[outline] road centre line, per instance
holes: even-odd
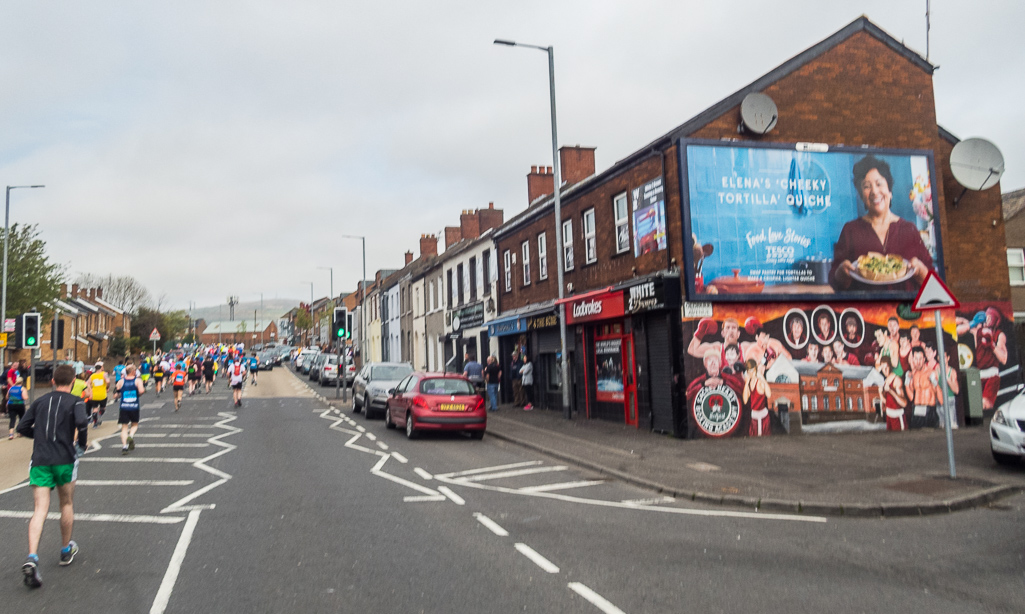
[[[476,518],[478,522],[500,537],[506,537],[510,534],[506,530],[488,517],[481,513],[477,512],[472,515]]]
[[[464,476],[522,467],[542,465],[543,461],[538,460],[536,461],[528,461],[515,463],[504,465],[473,469],[462,471],[443,474],[438,475],[439,479],[446,478],[455,478]]]
[[[533,492],[545,492],[598,485],[605,483],[603,480],[585,480],[583,481],[567,482],[525,487],[518,489],[522,492],[530,493]]]
[[[399,453],[394,451],[392,451],[390,455],[401,463],[405,464],[408,463],[408,459]]]
[[[195,480],[76,480],[76,486],[187,486],[193,484]]]
[[[428,502],[445,501],[446,497],[442,495],[435,496],[405,496],[403,499],[404,502]]]
[[[186,519],[183,517],[143,515],[75,513],[74,521],[92,521],[126,523],[157,524],[176,524]],[[8,518],[29,519],[33,516],[33,511],[0,510],[0,518]],[[50,512],[46,515],[48,520],[60,520],[60,512]]]
[[[440,486],[437,490],[443,494],[451,500],[458,505],[465,505],[465,500],[455,493],[449,488],[444,486]]]
[[[216,436],[212,433],[204,433],[200,434],[190,433],[138,433],[134,436],[136,439],[141,438],[208,438]]]
[[[497,479],[542,473],[567,470],[568,466],[561,466],[541,467],[529,468],[488,474],[476,475],[459,479],[460,482],[471,482]]]
[[[376,436],[372,433],[368,432],[364,434],[368,439],[372,441],[376,441]]]
[[[430,480],[434,478],[430,473],[423,469],[419,467],[415,467],[414,472],[424,480]]]
[[[141,443],[136,446],[142,448],[201,448],[208,447],[212,444],[206,443],[154,443],[150,444],[146,443]]]
[[[577,582],[569,582],[568,587],[596,607],[606,614],[625,614],[623,611],[584,584]]]
[[[514,547],[518,551],[533,562],[544,571],[552,574],[559,573],[560,568],[525,544],[521,543],[516,543]]]
[[[376,442],[376,443],[378,447],[379,447],[383,450],[387,450],[389,449],[388,445],[383,442],[379,441]]]
[[[201,512],[197,510],[189,511],[188,518],[171,558],[170,562],[150,610],[150,614],[163,614],[167,606],[172,593],[190,542],[191,542]]]
[[[204,459],[200,458],[143,458],[126,456],[120,457],[83,457],[79,460],[87,460],[91,462],[118,462],[141,463],[147,462],[158,463],[181,464],[191,464]]]
[[[147,428],[203,428],[208,429],[215,425],[209,425],[173,424],[168,424],[146,424]]]

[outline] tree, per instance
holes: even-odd
[[[21,225],[15,224],[10,227],[9,256],[7,280],[7,314],[18,314],[38,308],[47,320],[52,311],[47,304],[57,298],[65,271],[63,266],[50,261],[46,253],[46,243],[39,238],[38,226],[34,225]]]
[[[188,314],[181,310],[164,313],[145,307],[139,307],[137,314],[132,318],[131,336],[143,340],[143,344],[147,343],[152,330],[156,328],[164,341],[172,341],[176,339],[181,339],[188,330]]]
[[[78,275],[74,282],[83,287],[90,287],[101,288],[103,292],[103,300],[112,304],[118,308],[133,314],[141,307],[149,304],[151,299],[149,292],[140,282],[130,275],[115,276],[111,274],[100,276],[86,273]]]
[[[303,331],[309,331],[312,327],[313,323],[313,319],[308,309],[304,308],[300,308],[295,317],[295,325],[298,330]]]

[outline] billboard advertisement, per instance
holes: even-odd
[[[841,147],[798,147],[794,145],[682,140],[680,146],[681,199],[686,233],[692,237],[694,250],[686,250],[689,295],[693,300],[726,301],[835,300],[911,300],[931,268],[942,274],[942,252],[933,203],[933,163],[932,152]]]
[[[666,218],[665,214],[663,178],[659,177],[638,188],[632,189],[632,204],[633,226],[635,240],[634,251],[635,257],[659,251],[666,249]]]

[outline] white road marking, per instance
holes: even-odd
[[[665,503],[671,503],[675,502],[675,498],[668,496],[662,496],[664,497],[630,500],[623,500],[622,503],[629,505],[655,505]]]
[[[136,439],[141,438],[207,438],[216,436],[212,433],[204,433],[200,434],[190,433],[138,433],[134,436]]]
[[[423,469],[419,467],[415,467],[414,470],[415,473],[425,480],[430,480],[434,477],[430,473]]]
[[[479,513],[474,513],[473,516],[477,519],[479,523],[486,527],[496,535],[502,537],[508,536],[509,534],[505,529],[483,514]]]
[[[440,486],[437,490],[443,494],[455,503],[460,506],[465,505],[465,500],[455,493],[450,489],[444,486]]]
[[[504,465],[480,468],[443,474],[438,475],[439,479],[444,478],[454,478],[482,473],[494,472],[495,471],[531,466],[543,465],[543,461],[526,461]]]
[[[186,519],[183,517],[142,515],[100,514],[83,513],[75,513],[75,521],[88,521],[153,524],[176,524]],[[0,518],[12,518],[27,519],[32,517],[33,511],[0,510]],[[60,512],[50,512],[46,515],[48,520],[60,520]]]
[[[587,480],[583,481],[567,482],[549,484],[520,488],[519,490],[526,493],[537,492],[545,492],[590,486],[595,485],[603,484],[604,480]]]
[[[552,574],[559,573],[560,569],[550,561],[525,544],[521,543],[515,543],[515,549],[525,556],[545,571]]]
[[[147,428],[201,428],[208,429],[215,425],[201,425],[179,424],[146,424]]]
[[[387,450],[390,448],[384,442],[378,441],[375,444],[383,450]]]
[[[390,455],[401,463],[405,464],[408,463],[408,459],[399,453],[393,451]]]
[[[368,439],[372,441],[376,441],[376,436],[372,433],[367,432],[365,435]]]
[[[472,476],[461,478],[459,482],[472,482],[497,479],[542,473],[568,470],[568,466],[561,466],[538,467],[514,470]]]
[[[189,511],[188,518],[172,556],[170,562],[151,608],[150,614],[163,614],[167,606],[172,593],[190,542],[193,536],[201,512],[197,510]]]
[[[442,495],[435,496],[406,496],[403,498],[404,502],[411,502],[446,501],[446,497]]]
[[[203,506],[190,506],[184,507],[185,504],[227,482],[232,476],[227,473],[206,464],[207,462],[224,455],[236,449],[238,446],[221,441],[222,438],[239,433],[242,429],[227,424],[237,419],[237,415],[227,412],[219,412],[220,421],[210,426],[225,429],[225,432],[214,437],[209,438],[207,443],[222,447],[222,450],[200,459],[193,459],[193,467],[200,469],[220,478],[216,481],[182,498],[161,510],[161,513],[175,512],[188,510],[192,513],[201,509],[213,509],[214,503]]]
[[[357,425],[356,425],[355,429],[361,433],[365,433],[366,431],[364,427]]]
[[[76,480],[76,486],[187,486],[193,484],[195,480]]]
[[[584,584],[577,582],[572,582],[568,584],[569,588],[588,601],[606,614],[625,614],[623,611]]]
[[[141,443],[136,446],[139,448],[200,448],[209,447],[210,443],[161,443],[145,444]]]
[[[28,481],[16,485],[0,491],[0,495],[25,487],[29,485]]]
[[[87,460],[91,462],[119,462],[138,463],[143,462],[180,464],[190,464],[203,459],[191,458],[144,458],[127,456],[117,457],[90,457],[86,456],[81,458],[81,460]]]

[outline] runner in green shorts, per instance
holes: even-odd
[[[56,488],[60,502],[60,523],[63,547],[60,553],[60,566],[70,565],[78,551],[78,545],[71,539],[74,519],[73,498],[78,466],[78,459],[86,449],[89,418],[83,399],[70,393],[75,377],[74,368],[69,365],[61,365],[55,369],[53,379],[54,391],[42,396],[31,405],[17,427],[17,432],[33,440],[33,452],[31,461],[29,484],[33,487],[34,509],[28,528],[29,554],[22,568],[25,585],[36,588],[42,585],[37,551],[50,502],[50,490]]]

